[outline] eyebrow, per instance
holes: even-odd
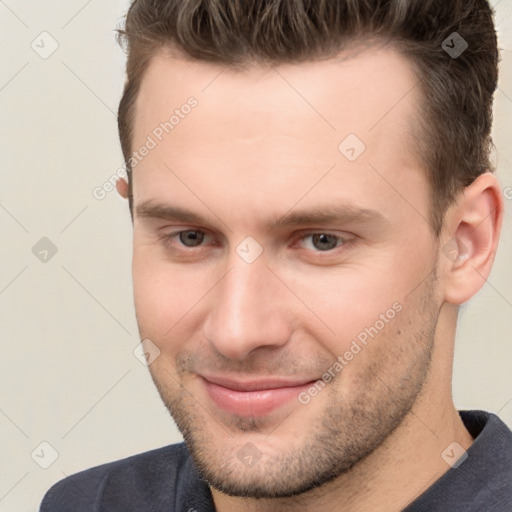
[[[351,205],[325,205],[325,206],[301,210],[289,211],[280,217],[271,220],[267,223],[269,231],[275,230],[286,227],[318,224],[349,223],[353,224],[368,223],[388,223],[387,219],[378,211]],[[142,218],[150,218],[194,224],[206,225],[211,223],[209,219],[188,209],[168,204],[159,203],[152,200],[146,200],[135,207],[136,216]]]
[[[383,221],[387,220],[379,211],[364,208],[360,208],[352,205],[326,205],[326,206],[305,210],[290,211],[279,218],[270,222],[269,227],[270,230],[277,229],[283,227],[313,224],[325,224],[342,222],[347,223],[365,223]]]
[[[184,208],[169,205],[160,203],[156,203],[151,200],[143,202],[135,207],[135,213],[137,217],[144,218],[152,218],[173,221],[178,221],[186,223],[203,223],[207,220],[204,217]]]

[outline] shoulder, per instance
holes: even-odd
[[[71,503],[74,512],[103,510],[105,502],[112,501],[116,503],[116,510],[131,510],[138,503],[147,503],[149,495],[153,498],[165,492],[167,499],[172,500],[174,494],[178,493],[183,480],[192,469],[188,450],[183,442],[143,453],[88,469],[67,477],[53,485],[46,493],[41,504],[40,512],[69,512]]]

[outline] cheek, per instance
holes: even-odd
[[[139,250],[135,249],[133,259],[133,281],[135,306],[140,329],[149,337],[164,341],[165,338],[175,331],[175,326],[185,324],[195,305],[199,303],[207,288],[201,273],[189,270],[183,266],[179,267],[154,256],[151,251]]]
[[[351,348],[353,341],[357,339],[361,346],[375,339],[383,337],[381,334],[396,332],[403,320],[405,305],[415,298],[409,295],[428,274],[427,270],[423,270],[420,262],[408,264],[395,254],[394,256],[377,258],[364,264],[341,268],[335,271],[318,270],[313,273],[297,273],[289,278],[295,293],[313,314],[309,314],[306,308],[296,309],[300,324],[307,326],[312,337],[320,342],[329,353],[335,357],[342,355]]]

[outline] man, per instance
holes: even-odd
[[[498,52],[492,12],[485,0],[455,1],[286,0],[228,1],[135,0],[121,34],[128,46],[127,81],[119,110],[120,136],[129,174],[117,183],[118,192],[128,199],[134,227],[133,277],[137,319],[152,378],[186,441],[75,474],[54,486],[43,500],[41,511],[343,511],[512,511],[512,433],[497,416],[481,411],[457,411],[451,397],[451,375],[458,308],[480,290],[491,270],[503,216],[502,194],[489,162],[492,97],[496,88]]]

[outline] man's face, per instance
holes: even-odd
[[[416,400],[427,375],[440,303],[435,277],[438,245],[428,224],[429,186],[425,173],[411,153],[410,132],[418,101],[417,81],[406,61],[390,49],[374,49],[352,58],[236,71],[220,66],[159,56],[151,62],[137,100],[133,149],[143,146],[154,131],[193,96],[198,105],[180,110],[179,121],[134,169],[134,292],[140,334],[161,350],[149,369],[163,400],[184,436],[198,465],[213,486],[231,495],[278,497],[300,493],[335,478],[374,451],[404,419]]]

